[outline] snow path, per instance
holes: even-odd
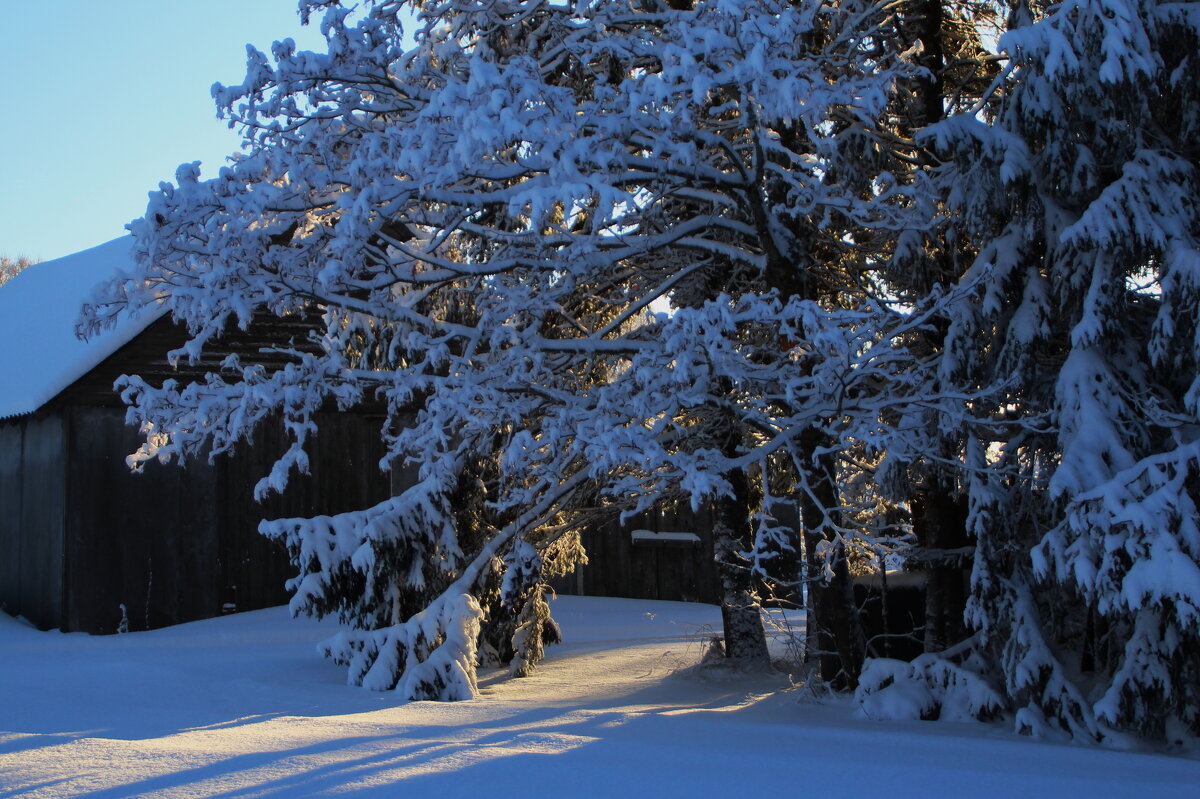
[[[313,643],[331,630],[328,625],[288,619],[285,609],[271,609],[146,633],[105,638],[37,632],[0,616],[0,797],[267,796],[332,795],[352,791],[379,796],[479,797],[496,791],[534,792],[552,796],[736,797],[793,790],[823,796],[995,796],[1194,797],[1200,794],[1200,761],[1062,746],[1018,739],[999,729],[974,725],[873,723],[856,719],[847,703],[807,704],[774,679],[724,680],[676,673],[699,658],[704,638],[720,618],[713,606],[563,597],[553,607],[570,643],[555,648],[534,677],[516,681],[485,674],[480,701],[460,703],[409,703],[342,685],[342,671],[314,655]]]

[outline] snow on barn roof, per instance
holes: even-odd
[[[134,318],[122,318],[115,327],[84,341],[75,336],[75,323],[83,303],[97,284],[130,267],[131,238],[126,236],[84,251],[29,267],[0,288],[0,419],[30,413],[38,409],[142,331],[162,313],[146,313]]]

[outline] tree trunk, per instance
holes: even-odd
[[[805,534],[810,603],[809,628],[815,630],[822,677],[836,689],[855,689],[865,656],[865,641],[853,594],[846,551],[834,528],[839,500],[833,465],[829,455],[818,456],[807,477],[812,494],[801,495],[801,510]],[[824,434],[810,427],[800,438],[804,453],[815,452]],[[823,541],[832,549],[824,557],[817,552]]]
[[[758,600],[753,591],[752,577],[748,564],[740,553],[747,549],[751,527],[749,509],[749,482],[744,470],[736,470],[727,476],[733,487],[733,497],[722,497],[716,504],[714,526],[714,542],[716,565],[722,588],[722,616],[726,657],[738,668],[750,670],[766,669],[771,667]]]
[[[865,655],[865,644],[860,621],[854,602],[852,587],[844,546],[835,542],[833,552],[828,556],[833,575],[827,580],[810,578],[808,586],[809,606],[808,639],[810,651],[815,650],[819,658],[821,677],[837,690],[855,689]],[[823,574],[826,558],[815,556],[816,544],[825,538],[817,533],[806,535],[809,574],[818,577]]]
[[[965,637],[964,614],[967,595],[966,578],[961,551],[967,544],[965,526],[967,511],[964,500],[953,496],[951,488],[938,479],[933,486],[920,494],[913,503],[913,525],[923,556],[926,572],[924,652],[940,652]]]
[[[919,83],[917,90],[922,118],[918,124],[923,126],[932,124],[944,118],[945,90],[944,80],[945,56],[942,30],[944,19],[942,0],[923,0],[917,7],[919,32],[918,38],[922,49],[916,61],[929,72]]]

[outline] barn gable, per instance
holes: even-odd
[[[185,342],[186,333],[163,314],[125,321],[87,342],[74,338],[75,316],[93,286],[128,265],[129,241],[125,238],[60,260],[33,266],[0,289],[0,334],[7,343],[0,353],[0,608],[42,627],[103,633],[153,627],[283,603],[285,580],[294,573],[283,547],[257,534],[260,519],[337,512],[377,503],[391,494],[390,479],[376,466],[383,453],[378,431],[381,420],[369,414],[329,413],[311,450],[311,475],[295,479],[286,494],[258,504],[251,497],[252,488],[286,446],[281,426],[265,426],[231,458],[197,459],[180,466],[152,463],[140,474],[131,474],[124,459],[141,441],[111,386],[118,375],[136,373],[151,381],[197,379],[228,353],[237,352],[247,362],[277,357],[259,355],[261,348],[304,337],[312,323],[302,319],[270,319],[230,333],[210,362],[172,367],[165,354]]]

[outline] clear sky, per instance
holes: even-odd
[[[163,180],[171,180],[179,163],[200,159],[204,176],[213,176],[227,154],[239,148],[240,136],[217,118],[209,89],[214,82],[241,83],[247,42],[267,52],[272,41],[292,36],[303,49],[324,49],[318,29],[300,26],[296,0],[0,0],[0,73],[4,80],[0,126],[0,254],[50,259],[93,246],[123,235],[125,223],[144,214],[148,193]]]

